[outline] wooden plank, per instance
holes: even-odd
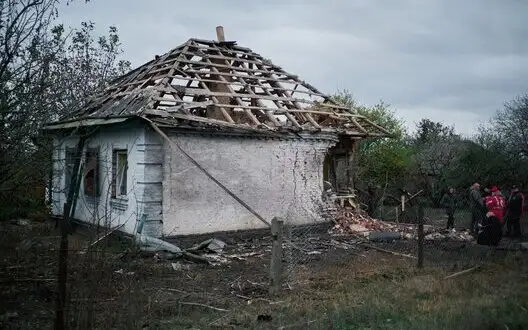
[[[300,129],[304,129],[303,128],[297,120],[286,108],[287,113],[286,111],[284,114],[291,123],[295,126]],[[262,86],[258,80],[257,83],[258,84],[259,84],[261,89],[270,97],[272,97],[271,93],[269,91],[266,87]],[[277,101],[279,100],[273,100],[276,106],[280,108],[284,109],[282,105]]]
[[[253,128],[248,125],[239,124],[226,122],[221,120],[208,118],[192,115],[188,115],[176,113],[168,113],[162,110],[150,109],[145,111],[146,116],[149,114],[159,116],[163,118],[179,119],[184,120],[200,122],[206,124],[231,128],[247,130],[251,130],[255,132],[263,133],[267,133]],[[269,131],[270,136],[274,136],[281,137],[281,135],[273,135],[277,133],[274,133],[273,131]],[[177,123],[171,123],[171,126],[177,125]]]
[[[188,41],[191,42],[193,46],[197,47],[200,46],[214,46],[218,45],[218,42],[216,41],[207,40],[195,38],[192,38]],[[255,53],[249,48],[236,45],[234,45],[229,48],[225,48],[227,52],[228,51],[234,51],[246,54],[253,54],[257,56],[261,56],[259,54]]]
[[[235,123],[235,122],[230,115],[227,110],[225,106],[223,106],[217,97],[213,96],[212,95],[211,99],[215,102],[215,106],[219,109],[220,109],[221,113],[226,120],[231,123]],[[200,84],[202,87],[203,88],[209,92],[211,92],[206,84],[202,82],[200,82]]]
[[[211,49],[205,49],[203,50],[199,50],[196,52],[186,52],[186,54],[196,56],[202,57],[205,59],[214,59],[232,61],[245,63],[250,64],[257,64],[265,66],[278,70],[281,68],[274,65],[270,62],[266,62],[254,60],[248,58],[236,56],[228,56],[206,53]],[[292,77],[297,77],[292,74],[287,73],[281,75]]]
[[[313,126],[319,129],[322,127],[315,121],[315,120],[311,115],[311,114],[306,112],[302,112],[300,113],[304,113],[306,117],[310,122]]]
[[[273,110],[264,110],[268,118],[273,124],[275,126],[282,126],[280,122],[276,119],[273,113]],[[263,103],[261,99],[256,99],[256,101],[257,105],[263,109],[271,109],[268,107],[266,107]],[[249,85],[246,84],[246,90],[251,94],[255,95],[255,94]],[[245,82],[242,78],[241,81],[245,83]]]
[[[218,80],[209,79],[201,77],[201,75],[211,75],[212,73],[208,71],[190,69],[184,70],[177,69],[175,70],[181,74],[179,75],[170,75],[169,78],[174,79],[199,81],[217,83]],[[264,76],[254,75],[250,76],[233,72],[220,72],[214,74],[226,77],[234,77],[238,80],[244,79],[259,80],[269,84],[269,81],[281,82],[285,80],[268,76]],[[280,88],[276,87],[274,89],[279,90],[304,94],[313,97],[319,97],[325,101],[329,97],[319,92],[311,92],[303,85],[294,80],[292,80],[287,83],[294,84],[299,84],[308,90],[296,90],[282,86]],[[153,81],[165,78],[165,74],[161,75],[157,75],[140,81],[135,81],[124,84],[123,86],[129,86],[142,85],[150,81]],[[263,88],[257,84],[252,84],[247,82],[243,83],[240,83],[235,80],[229,83],[235,86],[247,86]],[[332,105],[325,103],[318,103],[321,105],[343,109],[347,109],[337,105]],[[193,73],[196,77],[192,77]]]
[[[179,60],[180,64],[181,63],[198,66],[206,66],[211,65],[220,68],[228,69],[232,70],[236,72],[259,73],[268,74],[275,74],[292,78],[292,77],[287,74],[287,73],[271,71],[263,69],[252,69],[241,67],[235,67],[230,65],[218,64],[215,63],[209,64],[207,62],[199,61],[183,60]]]
[[[302,129],[302,127],[298,120],[289,110],[285,115],[293,124],[295,126]],[[263,87],[261,84],[260,88],[268,95],[267,97],[274,98],[277,96],[272,96],[271,93],[268,88]],[[291,107],[287,105],[289,104],[287,103],[291,102],[290,98],[278,97],[285,100],[284,103],[287,109],[291,109]],[[275,83],[271,81],[268,82],[272,87],[274,84],[280,88],[281,87],[282,87],[279,82]],[[285,94],[283,93],[285,92],[274,89],[274,91],[278,94]],[[299,106],[298,110],[302,109]],[[260,85],[260,82],[256,82],[259,83]]]
[[[253,113],[249,109],[245,108],[244,111],[245,113],[248,117],[255,125],[259,126],[262,124],[261,123]],[[226,88],[228,89],[230,93],[235,94],[237,94],[235,92],[227,80],[227,79],[222,76],[218,76],[220,80],[225,83]],[[245,104],[239,97],[235,97],[235,101],[239,104],[238,105],[244,106]],[[215,67],[213,65],[212,69],[216,74],[220,71]],[[208,60],[209,64],[210,63],[212,61]]]
[[[274,80],[280,83],[280,80],[273,78],[262,76],[251,76],[234,73],[224,73],[220,72],[214,75],[229,76],[238,78],[229,83],[232,85],[237,86],[244,86],[248,85],[254,88],[256,87],[260,88],[259,85],[246,82],[242,84],[236,80],[241,80],[245,78],[253,80],[260,80],[266,82],[269,80]],[[200,78],[192,78],[184,75],[178,76],[171,76],[171,78],[176,79],[184,80],[189,79],[197,81],[210,82],[218,82],[217,80],[209,79],[201,77],[201,75],[211,75],[212,73],[208,71],[194,70],[190,69],[180,72],[191,73],[195,74]],[[313,93],[309,91],[299,90],[294,90],[290,88],[285,88],[283,87],[278,90],[289,91],[295,91],[296,93],[314,96],[324,99],[328,97],[323,94],[319,94]],[[336,105],[332,105],[332,107],[340,109],[347,109]],[[295,84],[295,80],[287,83]],[[323,102],[318,104],[323,105]]]
[[[170,65],[167,66],[169,69],[167,76],[162,79],[157,83],[154,83],[154,86],[157,87],[162,85],[165,86],[169,87],[173,87],[169,85],[168,84],[170,78],[169,77],[174,74],[177,65],[179,60],[185,57],[184,52],[190,47],[186,43],[182,50],[179,54],[175,62]],[[176,93],[172,93],[170,94],[177,100],[181,100],[180,96]],[[149,105],[155,106],[158,101],[152,100],[153,103],[149,103]],[[160,97],[164,97],[162,93],[160,93]],[[177,92],[174,88],[173,88],[175,92]]]
[[[213,176],[191,156],[184,150],[180,147],[178,143],[172,140],[153,122],[147,118],[143,117],[144,120],[148,122],[155,131],[165,140],[166,140],[173,150],[176,149],[180,151],[189,161],[199,169],[210,179],[221,188],[229,195],[245,208],[258,219],[262,222],[268,226],[271,226],[269,222],[267,221],[258,213],[229,189],[219,181]]]
[[[182,87],[181,90],[186,96],[208,96],[225,97],[247,99],[256,99],[287,102],[294,103],[298,103],[296,109],[302,110],[303,108],[298,104],[301,103],[312,105],[314,104],[313,101],[301,99],[291,99],[287,97],[276,96],[272,96],[266,92],[266,95],[258,94],[251,94],[235,92],[215,92],[201,88],[192,88]],[[160,86],[157,90],[167,92],[165,93],[170,93],[174,90],[166,87]]]
[[[368,131],[353,117],[349,117],[349,118],[356,126],[359,130],[366,134],[368,134]]]

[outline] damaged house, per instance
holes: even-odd
[[[225,41],[222,27],[217,27],[218,41],[192,39],[115,80],[101,93],[90,98],[83,106],[45,128],[54,138],[52,193],[53,214],[61,217],[66,202],[71,201],[70,216],[78,221],[112,227],[119,225],[122,232],[134,234],[140,218],[145,217],[144,232],[155,237],[265,228],[274,216],[285,217],[290,224],[306,224],[322,221],[320,210],[324,180],[329,181],[339,190],[352,186],[352,162],[355,143],[362,138],[387,136],[388,132],[382,127],[338,104],[312,86],[258,54],[231,41]],[[73,178],[79,184],[71,185]]]

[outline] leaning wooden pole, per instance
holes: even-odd
[[[82,152],[84,147],[85,137],[80,137],[77,147],[76,153],[76,157],[72,175],[66,203],[64,205],[62,221],[60,223],[60,229],[61,235],[59,251],[58,270],[58,285],[56,301],[55,330],[66,330],[65,317],[66,295],[67,285],[68,245],[69,247],[68,237],[70,218],[72,211],[72,199],[76,196],[80,186],[80,179],[79,174]]]
[[[156,124],[147,118],[141,117],[146,121],[150,124],[150,125],[163,139],[167,141],[172,148],[176,148],[210,179],[232,197],[239,203],[244,207],[258,219],[265,224],[270,227],[272,225],[245,202],[219,181],[213,176],[190,155],[184,150],[174,141],[169,138]]]

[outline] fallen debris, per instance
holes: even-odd
[[[392,254],[392,255],[404,257],[412,259],[416,259],[418,258],[409,254],[405,254],[389,250],[378,247],[365,243],[363,243],[364,246],[368,248],[376,250],[382,252]]]
[[[396,223],[375,219],[367,215],[364,211],[346,207],[338,210],[333,218],[334,225],[330,232],[332,235],[348,234],[361,236],[373,242],[393,241],[401,239],[410,240],[417,240],[417,224]],[[462,230],[458,231],[454,229],[439,231],[435,231],[435,227],[428,225],[424,225],[425,240],[452,240],[466,242],[475,240],[468,230]]]
[[[190,248],[186,249],[186,251],[191,251],[208,250],[212,252],[218,253],[222,252],[226,245],[226,243],[220,240],[213,238],[202,242]]]
[[[190,269],[190,265],[188,264],[182,264],[181,262],[177,262],[175,263],[171,263],[171,268],[175,271],[189,270]]]
[[[424,239],[429,241],[434,240],[450,240],[466,242],[467,241],[473,241],[474,237],[468,230],[464,230],[458,231],[456,229],[453,229],[449,230],[445,230],[441,232],[435,232],[428,234],[424,237]]]
[[[10,221],[11,224],[24,227],[30,226],[31,223],[30,220],[24,219],[15,219]]]
[[[456,273],[450,275],[443,278],[444,280],[456,277],[462,275],[463,275],[478,269],[479,267],[480,266],[476,266]]]
[[[416,225],[410,224],[391,223],[373,218],[367,215],[364,211],[345,207],[340,209],[337,213],[334,219],[334,225],[330,232],[334,234],[342,234],[346,233],[350,234],[361,235],[368,238],[372,236],[376,240],[386,240],[388,236],[392,240],[405,238],[406,239],[415,239]],[[428,231],[432,230],[432,226],[424,226]],[[372,233],[385,233],[383,234],[370,234]]]
[[[199,303],[191,302],[179,302],[180,305],[184,305],[197,306],[208,308],[213,310],[225,312],[229,312],[229,310],[216,307]]]
[[[125,223],[118,225],[113,228],[112,228],[107,232],[103,234],[86,247],[85,252],[86,252],[93,246],[97,244],[104,239],[123,227],[124,227]]]
[[[398,240],[402,238],[401,234],[397,232],[392,232],[388,231],[390,232],[370,232],[368,237],[369,241],[376,242],[390,242],[396,240]]]
[[[114,271],[114,273],[119,274],[130,275],[128,276],[133,275],[136,273],[134,272],[126,272],[122,269],[121,269]]]

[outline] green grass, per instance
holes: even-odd
[[[201,310],[201,313],[183,314],[173,319],[165,319],[157,329],[293,329],[425,329],[429,330],[442,329],[528,329],[528,282],[526,278],[527,267],[522,265],[513,255],[506,258],[498,258],[506,263],[495,262],[484,265],[475,272],[444,280],[444,276],[450,273],[434,267],[419,271],[412,267],[398,266],[382,268],[379,264],[370,264],[361,269],[328,268],[326,272],[311,275],[302,288],[275,299],[285,303],[273,305],[263,302],[233,307],[228,314]],[[257,322],[256,317],[260,314],[269,314],[273,318],[271,322]]]

